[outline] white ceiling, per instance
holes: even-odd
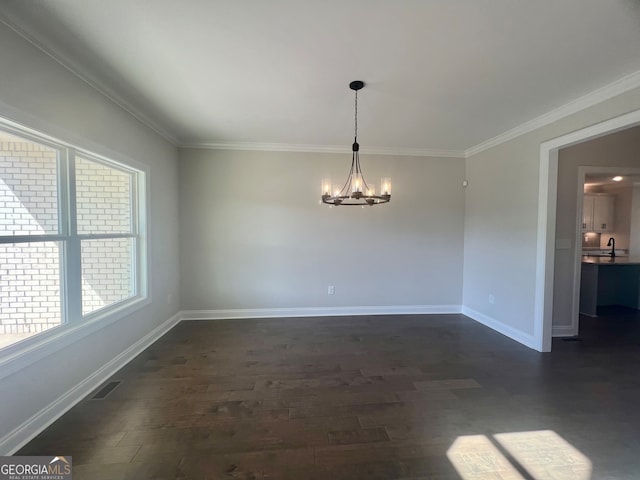
[[[322,147],[350,145],[353,133],[353,92],[347,87],[350,80],[361,79],[368,84],[359,96],[359,139],[363,147],[378,147],[395,151],[428,150],[459,153],[640,70],[640,1],[634,0],[247,0],[0,0],[0,17],[177,144],[290,144]]]
[[[624,187],[629,187],[637,185],[640,185],[640,175],[636,174],[627,174],[621,172],[622,180],[618,181],[614,181],[613,178],[618,175],[614,173],[604,173],[594,174],[592,173],[585,175],[585,187],[607,186]]]

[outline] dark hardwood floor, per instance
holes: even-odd
[[[103,399],[85,399],[17,453],[21,455],[72,455],[75,480],[216,479],[332,479],[436,479],[477,480],[640,479],[640,316],[636,313],[607,325],[607,316],[581,320],[581,341],[554,340],[552,354],[539,354],[461,315],[353,317],[183,322],[110,379],[123,382]]]

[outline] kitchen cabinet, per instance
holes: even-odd
[[[588,232],[612,232],[614,227],[615,211],[615,197],[610,195],[605,195],[585,194],[583,198],[583,221],[582,230]]]

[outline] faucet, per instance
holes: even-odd
[[[611,251],[609,255],[612,257],[614,257],[616,256],[615,251],[615,239],[612,237],[610,237],[608,241],[607,246],[611,246],[612,247]]]

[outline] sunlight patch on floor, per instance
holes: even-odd
[[[592,468],[592,462],[587,457],[555,432],[550,430],[542,431],[502,433],[493,436],[535,480],[550,478],[560,480],[591,480]]]
[[[463,480],[525,480],[492,442],[484,435],[469,435],[458,437],[447,452],[447,456]]]
[[[492,439],[484,435],[470,435],[458,437],[447,451],[447,457],[463,480],[591,480],[592,464],[589,459],[555,432],[550,430],[539,431],[502,433],[494,435]]]

